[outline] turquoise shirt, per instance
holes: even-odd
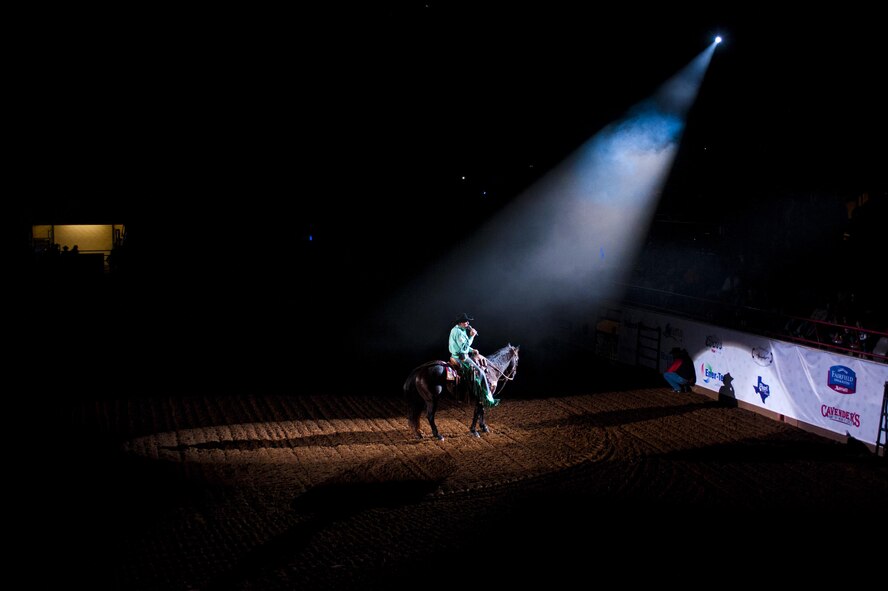
[[[449,338],[449,350],[452,356],[458,358],[460,354],[467,354],[472,351],[471,345],[475,336],[469,337],[466,329],[457,324],[451,330]]]

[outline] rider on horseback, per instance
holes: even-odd
[[[486,406],[491,407],[495,406],[500,402],[492,397],[485,371],[481,368],[472,356],[479,356],[478,350],[470,347],[478,332],[469,324],[473,319],[464,313],[456,319],[457,324],[452,328],[449,338],[449,348],[452,358],[458,360],[462,374],[471,385],[472,394]]]

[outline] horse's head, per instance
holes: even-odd
[[[517,367],[519,356],[519,352],[520,346],[513,346],[510,342],[507,346],[508,350],[507,356],[508,362],[502,372],[510,378],[513,378],[517,371]]]
[[[488,364],[487,375],[492,393],[496,391],[498,385],[502,380],[504,388],[506,383],[514,378],[517,371],[517,366],[520,346],[513,346],[509,343],[507,346],[499,350],[488,358]]]

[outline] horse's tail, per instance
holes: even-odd
[[[407,408],[408,418],[408,422],[411,427],[415,429],[418,427],[419,418],[426,409],[427,399],[432,394],[428,392],[424,393],[420,391],[417,382],[421,373],[435,366],[445,366],[447,362],[439,361],[432,361],[421,365],[414,369],[409,375],[405,381],[403,387]]]
[[[412,371],[407,378],[404,383],[403,388],[405,394],[409,394],[411,391],[416,389],[416,379],[417,375],[423,366],[419,366]]]
[[[408,423],[411,429],[417,430],[419,425],[419,418],[425,406],[424,401],[417,388],[416,382],[419,373],[425,366],[419,366],[412,371],[404,382],[403,388],[405,395]]]

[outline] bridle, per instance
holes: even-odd
[[[512,368],[509,375],[504,372],[494,365],[488,365],[499,374],[503,381],[498,380],[499,383],[497,391],[492,394],[494,395],[501,393],[504,389],[506,384],[514,379],[517,371],[516,355],[513,353],[506,367],[507,369],[510,364]]]

